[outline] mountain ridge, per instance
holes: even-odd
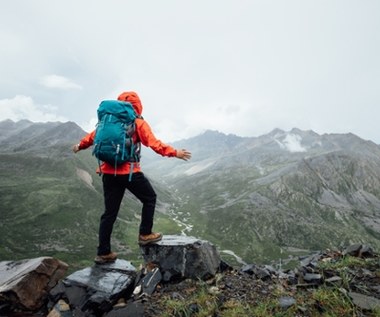
[[[187,198],[189,209],[198,209],[197,213],[193,212],[192,217],[197,218],[197,224],[207,224],[193,229],[202,236],[213,232],[206,238],[214,242],[222,240],[224,234],[240,236],[223,244],[225,248],[235,250],[241,258],[245,258],[255,252],[269,258],[275,254],[279,255],[281,250],[296,247],[300,249],[320,249],[332,247],[332,242],[341,245],[357,242],[365,242],[366,237],[370,237],[374,243],[378,243],[379,233],[378,217],[380,212],[380,193],[378,189],[380,185],[380,147],[371,141],[366,141],[353,134],[327,134],[319,135],[312,131],[303,131],[295,128],[288,132],[277,129],[260,137],[234,139],[237,143],[225,148],[223,140],[216,140],[213,147],[208,144],[207,153],[218,153],[211,158],[198,154],[198,148],[191,145],[200,144],[202,136],[194,140],[190,139],[180,144],[189,149],[195,149],[192,161],[185,165],[166,160],[145,165],[145,170],[154,175],[163,174],[162,178]],[[241,247],[239,241],[252,241],[251,248]],[[227,135],[213,133],[214,140],[217,136],[226,141]],[[221,151],[217,150],[222,143]]]
[[[289,131],[274,129],[270,133],[256,137],[242,137],[210,130],[200,135],[172,143],[176,148],[186,148],[192,152],[192,159],[187,162],[158,156],[150,150],[143,148],[142,167],[144,172],[153,182],[159,198],[156,215],[158,228],[168,234],[182,233],[199,237],[211,241],[222,250],[246,261],[266,262],[274,259],[291,257],[301,249],[307,251],[364,242],[380,247],[380,146],[371,141],[366,141],[353,134],[320,134],[295,128]],[[8,130],[8,136],[0,139],[0,171],[2,178],[0,185],[0,195],[4,198],[0,206],[1,210],[11,209],[12,213],[7,213],[7,225],[10,229],[20,218],[38,227],[44,213],[38,212],[36,217],[26,204],[32,202],[34,209],[45,210],[46,217],[57,224],[48,224],[49,228],[59,227],[64,236],[71,230],[73,236],[71,240],[55,234],[60,246],[70,250],[75,247],[76,234],[85,241],[83,248],[95,248],[98,217],[102,209],[101,179],[94,174],[97,164],[90,151],[82,151],[75,156],[70,148],[86,133],[74,122],[37,124],[23,121],[16,124],[0,121],[0,131]],[[127,195],[116,226],[116,243],[123,252],[134,254],[128,245],[134,240],[132,233],[139,216],[139,204],[131,195]],[[11,242],[13,252],[18,248],[20,257],[26,251],[17,247],[23,234],[4,231],[1,243],[6,246]],[[50,245],[49,250],[56,252],[53,241],[39,229],[28,234],[28,240],[41,239],[38,245]],[[91,229],[91,236],[84,238],[86,233],[74,228],[83,221],[88,222],[87,226]],[[73,208],[79,212],[85,212],[87,219],[71,213]],[[72,219],[56,214],[65,209]],[[7,250],[0,248],[0,256],[5,256]],[[81,258],[76,247],[75,261]],[[129,223],[127,232],[123,232],[125,223]]]

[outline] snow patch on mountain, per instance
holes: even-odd
[[[82,169],[78,168],[76,168],[76,172],[78,177],[88,186],[92,189],[95,190],[96,190],[94,186],[93,185],[93,180],[91,175],[86,171]]]
[[[287,133],[285,137],[283,140],[279,140],[277,134],[274,138],[274,140],[280,147],[281,148],[290,152],[306,152],[307,150],[306,148],[302,146],[301,141],[302,141],[302,137],[301,136],[297,134]]]
[[[199,164],[193,165],[193,166],[184,172],[184,174],[188,175],[188,176],[196,174],[202,171],[203,171],[208,168],[214,164],[214,161],[207,163],[201,162],[203,163]]]

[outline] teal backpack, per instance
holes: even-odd
[[[132,162],[131,171],[131,175],[132,177],[133,163],[140,161],[140,143],[134,143],[132,137],[135,132],[135,119],[139,117],[135,112],[131,103],[117,100],[106,100],[101,102],[97,111],[98,119],[94,141],[93,155],[98,159],[100,166],[100,161],[106,162],[115,166],[115,175],[116,173],[117,166],[127,162]]]

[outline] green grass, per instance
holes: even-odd
[[[337,261],[333,260],[320,263],[319,267],[324,270],[335,270],[346,269],[352,267],[366,267],[369,263],[375,261],[372,258],[368,259],[361,258],[347,255]]]
[[[212,316],[217,309],[217,301],[215,296],[208,293],[208,288],[203,284],[199,284],[195,292],[190,294],[186,299],[176,300],[169,298],[171,297],[165,296],[161,301],[165,311],[162,315],[163,317],[180,316],[186,317],[195,316],[203,317]]]
[[[332,317],[356,317],[361,316],[361,310],[355,306],[347,295],[339,289],[335,288],[322,287],[318,289],[293,295],[296,300],[296,304],[286,308],[282,308],[279,303],[279,297],[288,295],[285,293],[272,294],[266,298],[262,297],[255,303],[249,303],[242,299],[223,299],[211,293],[209,287],[202,283],[191,290],[191,294],[183,299],[173,299],[169,296],[165,296],[160,299],[160,306],[162,310],[160,316],[167,317],[189,316],[196,317],[216,316],[225,317],[271,317],[269,316],[280,317],[311,316]],[[366,312],[365,316],[372,317],[380,317],[380,310],[376,309],[371,312]]]

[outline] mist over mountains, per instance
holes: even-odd
[[[380,244],[380,146],[351,134],[323,134],[295,129],[288,131],[276,130],[258,137],[242,137],[209,131],[192,138],[175,142],[173,146],[190,150],[194,157],[188,162],[162,157],[143,147],[142,169],[154,184],[159,199],[154,229],[168,234],[185,234],[212,241],[226,256],[235,255],[230,259],[248,262],[261,262],[281,258],[287,258],[305,251],[330,248],[363,242],[378,248]],[[0,259],[12,259],[41,254],[53,255],[79,264],[92,259],[96,249],[98,219],[103,210],[101,179],[94,173],[97,163],[90,150],[73,155],[70,147],[86,134],[76,123],[32,123],[28,121],[13,122],[9,120],[0,122],[0,207],[2,220],[0,226]],[[140,204],[129,194],[122,207],[115,229],[114,248],[127,258],[135,256],[138,218],[140,211]]]

